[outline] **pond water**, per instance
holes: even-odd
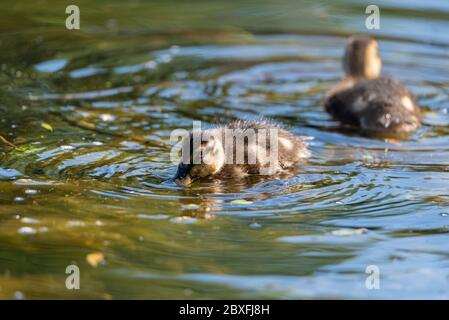
[[[449,298],[449,4],[443,1],[378,1],[381,11],[381,29],[370,32],[379,39],[385,74],[394,75],[413,92],[425,111],[424,126],[407,141],[388,141],[366,138],[340,130],[323,109],[324,94],[342,75],[340,62],[346,36],[365,31],[365,4],[355,1],[195,1],[187,3],[180,1],[78,1],[81,13],[81,30],[65,30],[65,1],[15,1],[0,12],[0,134],[23,150],[0,145],[0,298],[70,298],[129,299],[269,298],[284,299],[311,298]],[[310,142],[312,158],[288,177],[234,181],[203,181],[184,189],[165,182],[177,169],[170,161],[170,133],[177,128],[190,129],[194,119],[208,125],[238,118],[257,118],[263,115],[290,126],[296,134],[314,137]],[[67,290],[65,270],[70,264],[79,266],[81,290]],[[372,264],[380,270],[380,290],[367,290],[365,269]]]

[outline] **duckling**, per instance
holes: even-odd
[[[187,186],[197,179],[209,177],[221,179],[231,179],[238,180],[250,175],[271,175],[280,173],[298,164],[310,154],[307,148],[307,138],[294,135],[278,124],[266,121],[245,121],[239,120],[214,128],[191,132],[182,140],[182,158],[173,181],[180,186]]]
[[[344,124],[361,128],[367,133],[372,133],[396,137],[407,136],[421,126],[420,109],[413,95],[398,81],[389,77],[380,76],[382,62],[378,52],[378,45],[376,40],[366,36],[356,35],[348,39],[343,60],[343,65],[346,76],[341,82],[330,91],[325,103],[326,110],[336,119]]]

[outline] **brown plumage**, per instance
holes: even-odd
[[[358,127],[369,133],[388,135],[397,137],[406,136],[415,131],[420,125],[420,109],[411,93],[398,81],[388,77],[379,77],[382,64],[377,51],[377,43],[374,39],[364,36],[354,36],[349,38],[342,64],[347,75],[339,84],[330,91],[325,103],[325,108],[334,118],[347,125]]]
[[[198,179],[208,177],[223,179],[240,179],[249,175],[271,175],[279,173],[298,164],[309,155],[304,137],[297,137],[284,128],[277,124],[265,121],[235,121],[228,124],[199,132],[202,142],[195,145],[193,132],[183,139],[183,157],[174,179],[177,184],[185,186]]]

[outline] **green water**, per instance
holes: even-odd
[[[365,31],[364,3],[356,1],[257,1],[75,1],[81,12],[81,30],[68,31],[65,27],[65,1],[3,1],[0,13],[0,134],[24,150],[20,151],[0,144],[0,298],[114,298],[177,298],[449,298],[449,5],[444,1],[380,1],[381,29],[371,31],[379,40],[385,73],[396,76],[413,92],[425,110],[424,125],[410,140],[391,142],[365,138],[341,131],[323,110],[324,93],[342,77],[340,61],[346,35]],[[268,116],[290,126],[296,134],[312,136],[310,161],[289,176],[271,180],[205,181],[185,190],[164,182],[172,177],[177,167],[170,162],[170,134],[175,128],[191,129],[193,119],[208,125],[238,118]],[[366,266],[378,265],[381,276],[379,291],[365,288]],[[80,268],[80,290],[67,290],[65,268],[74,264]],[[105,256],[96,267],[85,258],[94,252]],[[241,198],[250,202],[241,204],[232,202]]]

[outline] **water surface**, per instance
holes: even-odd
[[[262,1],[195,1],[191,3],[168,1],[133,1],[126,5],[120,1],[80,1],[81,31],[65,30],[65,1],[16,2],[2,9],[0,23],[0,134],[20,147],[24,152],[0,145],[0,298],[157,298],[188,299],[209,298],[449,298],[449,77],[449,7],[442,1],[411,2],[381,1],[381,29],[371,32],[379,39],[385,74],[394,75],[414,93],[425,110],[424,126],[407,141],[388,141],[367,138],[342,130],[323,110],[324,93],[342,77],[340,61],[346,36],[364,31],[364,5],[356,1]],[[236,182],[205,181],[185,190],[164,182],[174,175],[176,168],[170,161],[170,133],[177,128],[190,129],[195,119],[207,126],[238,118],[270,117],[291,127],[296,134],[314,137],[311,143],[312,158],[289,176],[266,180],[254,178]],[[76,264],[81,270],[81,290],[66,290],[66,266]],[[381,290],[369,290],[365,288],[366,266],[377,265],[381,273]],[[96,267],[85,258],[94,252],[105,256]]]

